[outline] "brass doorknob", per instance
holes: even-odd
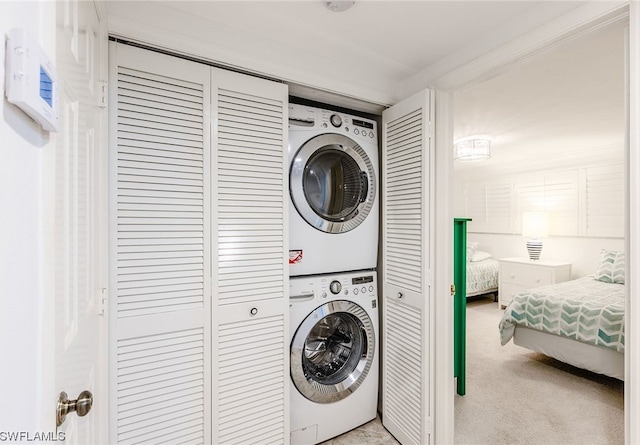
[[[89,391],[86,390],[81,392],[76,400],[69,400],[65,391],[61,392],[57,403],[56,416],[56,425],[59,427],[65,420],[68,413],[75,412],[81,417],[86,415],[91,409],[93,402],[93,394]]]

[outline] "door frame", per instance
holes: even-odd
[[[435,80],[430,86],[437,90],[436,105],[436,186],[438,190],[436,198],[436,231],[444,235],[436,238],[436,250],[438,257],[446,264],[453,264],[451,235],[453,214],[451,205],[453,185],[452,181],[453,161],[451,150],[453,139],[453,94],[501,74],[513,66],[535,57],[549,49],[617,21],[629,20],[629,29],[626,49],[629,58],[626,75],[628,100],[627,107],[628,132],[625,145],[629,194],[626,200],[626,227],[625,248],[627,253],[626,308],[627,321],[634,321],[625,325],[625,444],[639,443],[640,439],[640,428],[634,420],[640,416],[640,392],[637,388],[640,381],[640,341],[636,341],[640,324],[640,310],[628,296],[639,293],[640,271],[640,44],[640,5],[636,1],[588,3],[534,31],[523,36]],[[454,387],[451,383],[453,356],[453,320],[451,304],[436,304],[435,320],[446,320],[436,327],[435,422],[436,443],[454,443]],[[448,284],[451,280],[451,268],[443,267],[436,271],[437,295],[448,296]]]

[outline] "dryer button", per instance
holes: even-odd
[[[359,130],[357,129],[355,129],[354,132],[355,135],[358,135],[359,134]]]
[[[361,289],[362,293],[364,293],[366,292],[366,288],[364,287],[362,287],[362,291]]]
[[[325,292],[324,291],[321,295],[322,298],[326,298],[327,297],[327,293]]]
[[[369,292],[373,292],[374,288],[373,290],[373,286],[369,286]]]
[[[344,295],[348,295],[349,293],[350,292],[346,289],[345,288]]]
[[[353,291],[354,295],[357,295],[359,291],[358,291],[357,287],[356,289],[355,287]]]

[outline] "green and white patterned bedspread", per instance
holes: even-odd
[[[499,262],[494,259],[490,258],[485,260],[474,262],[468,262],[467,265],[466,295],[468,296],[479,295],[497,289],[499,280]]]
[[[624,285],[601,282],[590,276],[570,281],[531,289],[517,294],[507,308],[499,324],[502,346],[512,338],[516,324],[545,332],[612,349],[619,352],[624,352]]]

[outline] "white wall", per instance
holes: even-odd
[[[543,248],[540,260],[567,261],[572,263],[572,279],[595,273],[600,257],[600,249],[624,251],[624,239],[617,238],[557,237],[543,238]],[[526,239],[519,235],[491,234],[468,233],[468,240],[479,242],[478,250],[486,251],[492,254],[494,258],[517,257],[527,258]]]
[[[623,230],[612,230],[613,235],[597,233],[598,236],[581,236],[576,232],[565,232],[563,237],[557,234],[542,239],[543,247],[541,259],[560,261],[567,261],[572,263],[572,277],[576,278],[595,273],[600,257],[601,249],[624,251],[625,246]],[[514,257],[529,257],[526,248],[526,238],[520,235],[520,226],[516,223],[520,210],[514,210],[512,202],[511,221],[508,230],[496,230],[474,229],[473,223],[469,224],[468,240],[481,242],[479,249],[491,253],[495,258]],[[465,180],[470,180],[475,184],[490,183],[497,180],[509,183],[509,177],[505,175],[496,176],[492,174],[470,176],[456,171],[456,180],[454,184],[454,213],[456,217],[473,217],[465,211]],[[573,209],[568,209],[566,214],[560,213],[562,223],[576,217],[578,224],[586,225],[584,218],[584,204],[580,203]],[[622,212],[624,190],[614,190],[609,200],[620,203],[618,211]],[[515,180],[538,177],[552,170],[534,171],[524,172]],[[575,168],[588,167],[577,162]],[[620,215],[621,224],[625,218]],[[580,196],[584,196],[584,191],[580,191]]]
[[[8,103],[4,91],[4,67],[6,32],[13,27],[25,27],[52,57],[55,53],[55,3],[44,1],[17,1],[13,2],[0,2],[0,30],[2,37],[0,48],[0,93],[2,100],[0,111],[0,359],[0,389],[4,400],[0,425],[0,432],[19,431],[34,433],[42,426],[41,409],[43,380],[50,377],[42,375],[45,337],[43,333],[45,300],[43,245],[45,228],[43,194],[43,165],[47,151],[52,149],[54,137],[50,138],[27,116],[14,106]]]

